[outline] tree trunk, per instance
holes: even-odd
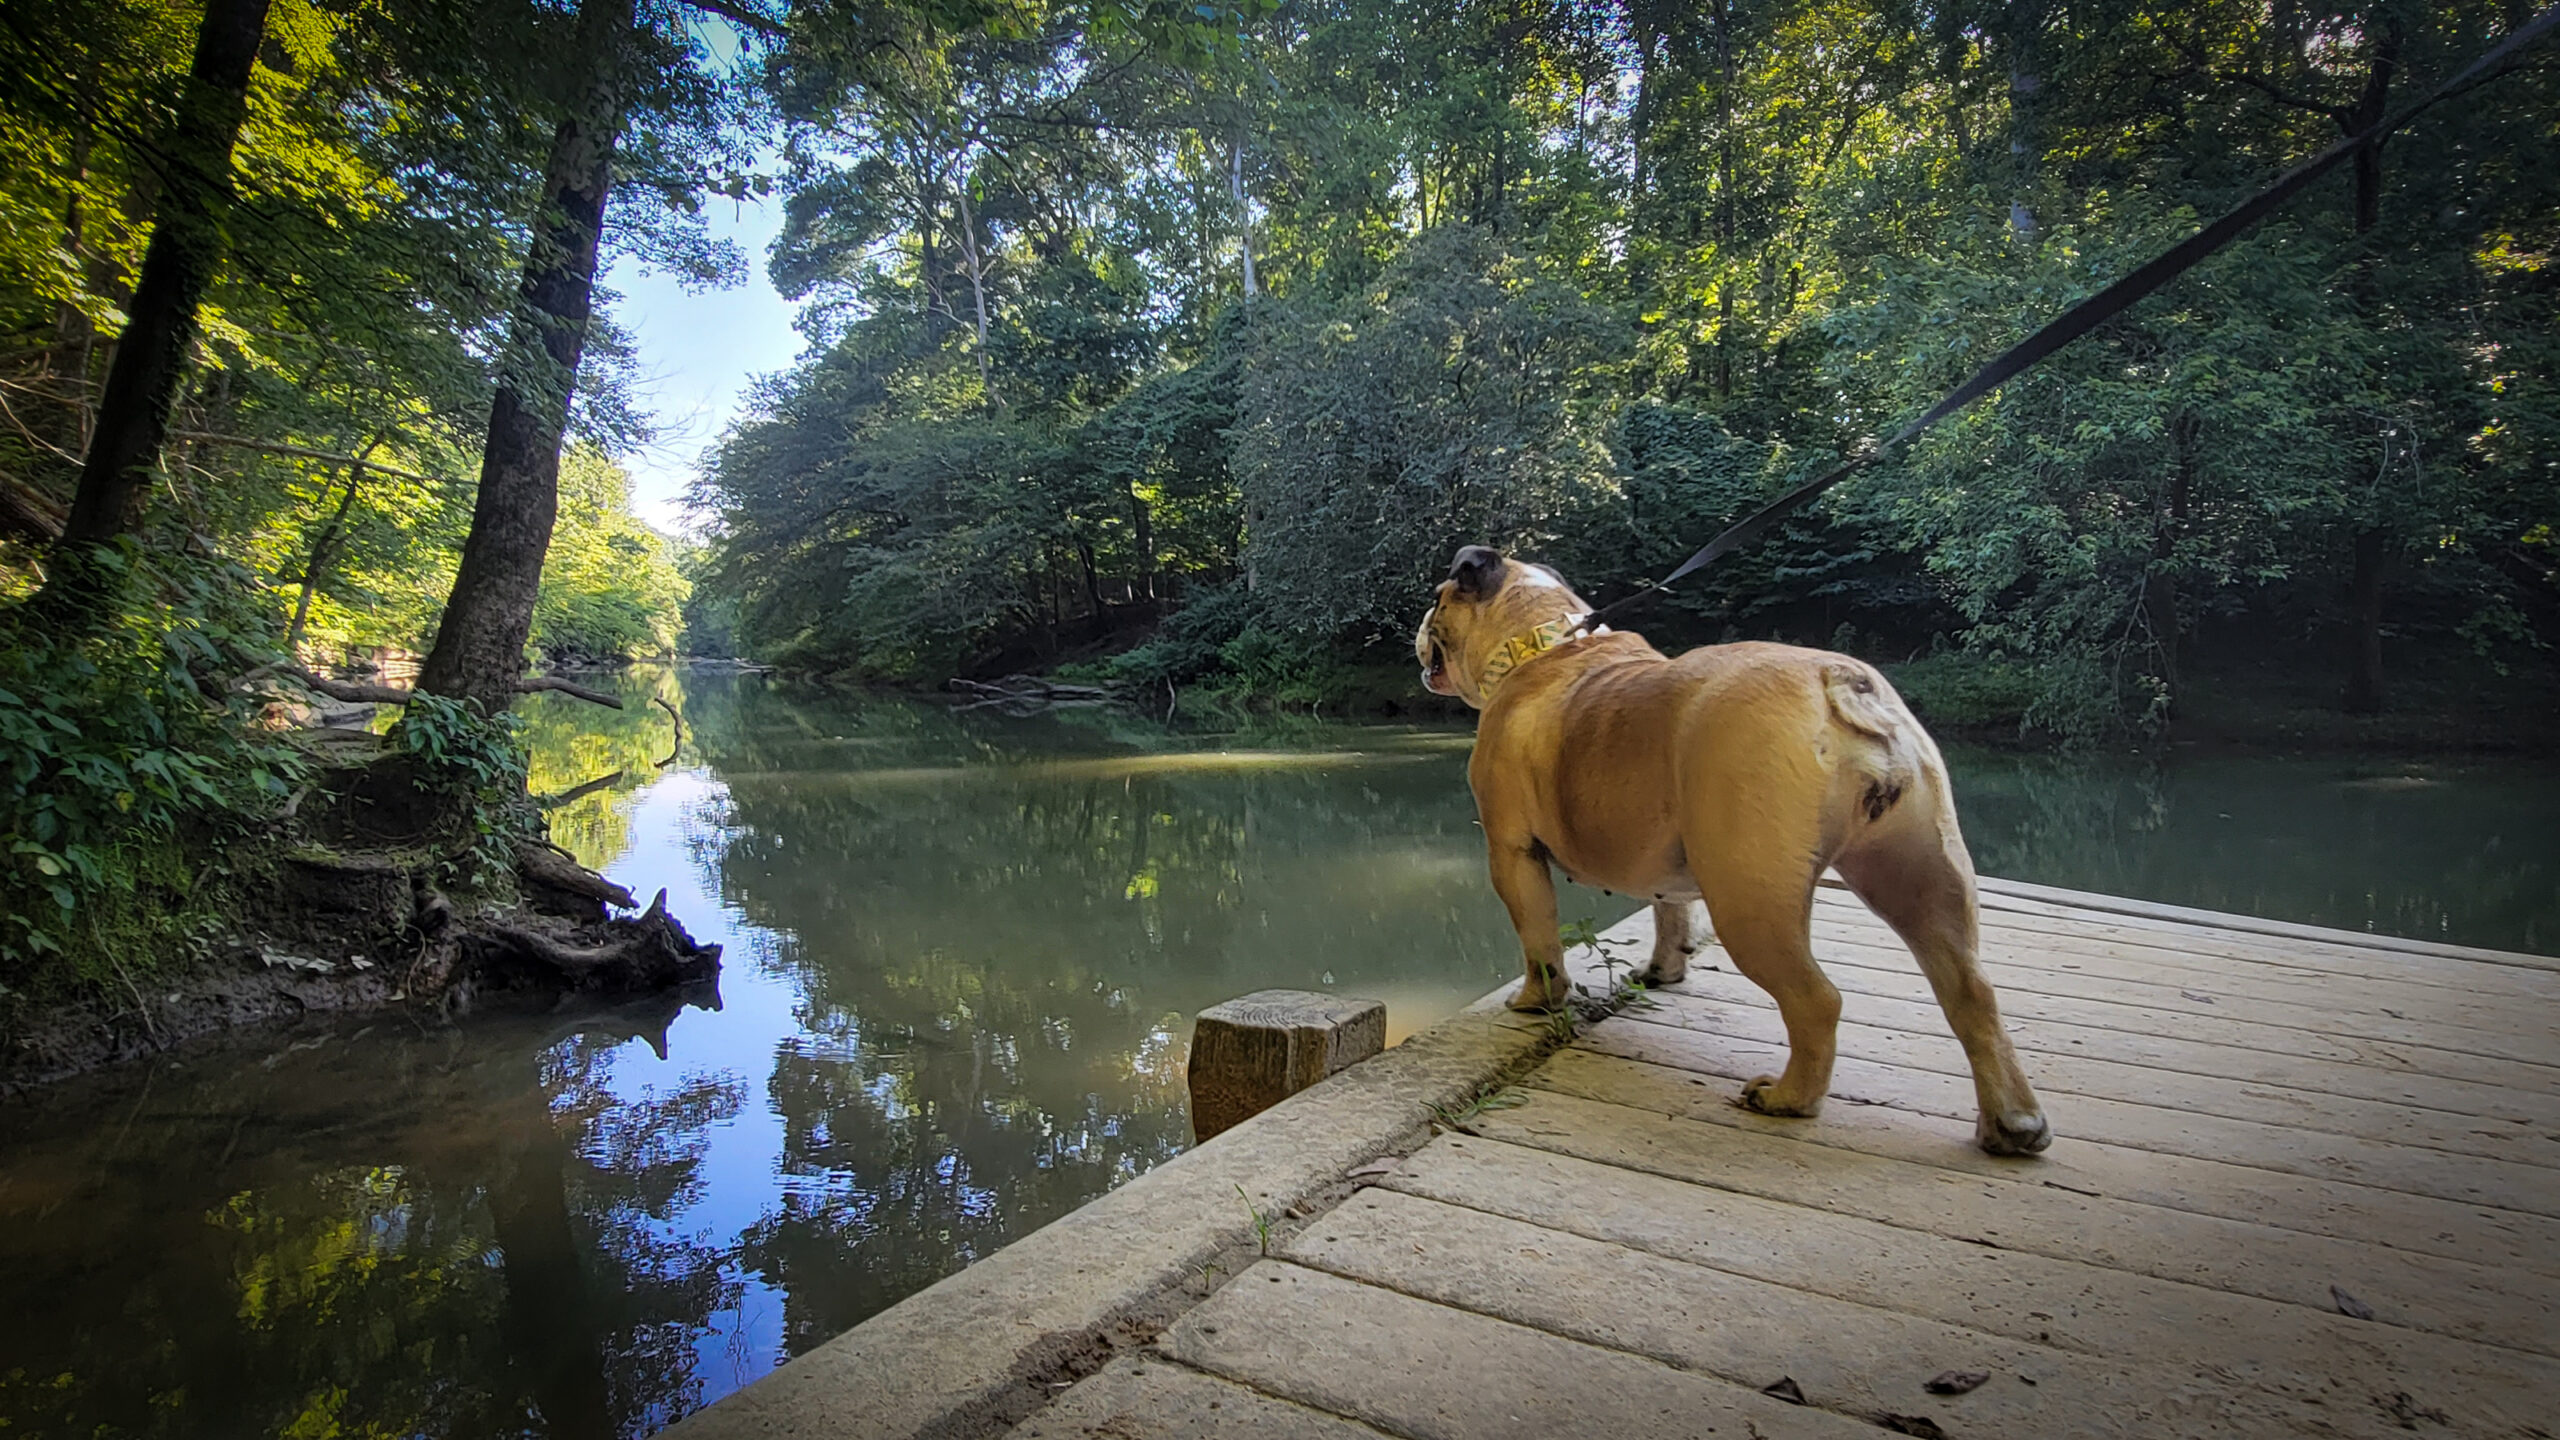
[[[2384,518],[2389,504],[2377,485],[2373,505],[2354,537],[2350,593],[2352,640],[2343,706],[2351,714],[2377,714],[2384,705],[2381,650],[2384,578],[2391,551],[2391,533]],[[2359,101],[2338,117],[2341,127],[2352,135],[2379,122],[2387,111],[2390,88],[2405,33],[2395,18],[2384,25]],[[2381,148],[2377,143],[2359,147],[2352,159],[2352,224],[2360,243],[2378,223],[2383,177]],[[2377,307],[2375,256],[2359,252],[2354,261],[2350,287],[2359,307],[2369,320]]]
[[[986,289],[987,259],[979,237],[974,208],[967,194],[968,179],[964,173],[955,187],[960,208],[963,254],[972,290],[976,344],[975,356],[984,394],[991,405],[1002,407],[992,381],[989,349],[990,313]]]
[[[1086,594],[1090,609],[1087,628],[1088,639],[1098,638],[1104,631],[1105,603],[1101,592],[1094,553],[1089,543],[1079,542],[1078,551]]]
[[[63,540],[72,545],[97,544],[131,532],[139,518],[190,348],[198,332],[198,306],[227,247],[224,223],[232,198],[230,158],[246,113],[249,84],[270,0],[208,0],[177,119],[166,139],[166,186],[123,334],[119,339]]]
[[[589,327],[592,293],[614,154],[623,114],[621,67],[633,22],[633,0],[587,0],[580,12],[578,43],[591,67],[570,112],[557,127],[498,390],[494,398],[478,493],[459,571],[417,686],[421,691],[477,703],[494,715],[511,704],[557,513],[558,466],[569,401]]]
[[[1244,297],[1249,300],[1257,297],[1258,289],[1252,238],[1251,211],[1244,187],[1242,168],[1243,134],[1240,127],[1231,145],[1230,193],[1235,207],[1242,264],[1242,287]]]
[[[1144,599],[1150,602],[1158,600],[1156,561],[1151,508],[1138,491],[1135,482],[1127,486],[1133,521],[1133,535],[1139,569],[1139,581]]]
[[[315,539],[304,572],[295,609],[283,642],[286,655],[299,659],[299,647],[317,590],[343,543],[345,528],[365,475],[365,460],[383,441],[378,436],[351,462],[344,492],[334,514]]]
[[[1733,390],[1735,307],[1733,301],[1732,257],[1737,237],[1735,193],[1738,182],[1732,98],[1736,75],[1730,27],[1732,18],[1730,0],[1718,0],[1714,13],[1718,66],[1717,117],[1719,148],[1717,172],[1716,257],[1719,316],[1715,366],[1715,389],[1720,400],[1730,399]]]
[[[547,1107],[545,1091],[537,1084],[523,1093],[523,1110],[509,1118],[518,1134],[507,1175],[488,1195],[488,1209],[500,1249],[505,1298],[499,1329],[525,1397],[542,1415],[545,1433],[560,1440],[610,1440],[615,1434],[592,1287],[574,1229],[566,1190],[572,1150]]]
[[[2174,563],[2176,546],[2184,532],[2190,508],[2200,422],[2192,410],[2180,412],[2171,422],[2172,468],[2166,501],[2156,522],[2151,568],[2145,582],[2144,609],[2161,680],[2168,686],[2173,706],[2178,686],[2180,626]]]
[[[2387,532],[2377,526],[2360,530],[2355,537],[2351,587],[2352,641],[2349,675],[2343,701],[2346,711],[2357,714],[2377,714],[2383,707],[2381,643],[2384,574],[2390,555]]]

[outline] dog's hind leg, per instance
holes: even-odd
[[[1743,1088],[1739,1101],[1747,1108],[1775,1116],[1817,1116],[1828,1091],[1836,1050],[1840,994],[1817,966],[1809,944],[1812,886],[1819,867],[1814,822],[1800,836],[1777,833],[1764,824],[1747,833],[1727,824],[1691,837],[1690,856],[1717,938],[1742,974],[1770,995],[1778,1006],[1789,1039],[1788,1059],[1782,1075],[1756,1077]],[[1725,813],[1767,818],[1768,805],[1715,806]]]
[[[1943,771],[1932,768],[1908,796],[1852,840],[1834,863],[1851,890],[1894,929],[1912,950],[1967,1057],[1978,1092],[1977,1141],[1986,1152],[2005,1155],[2029,1154],[2046,1149],[2053,1135],[2003,1029],[1994,992],[1978,961],[1978,908],[1974,874],[1947,791]]]
[[[1666,986],[1680,983],[1685,977],[1690,958],[1696,951],[1699,941],[1694,932],[1695,918],[1691,901],[1656,901],[1652,906],[1655,934],[1654,948],[1649,963],[1635,978],[1645,986]]]

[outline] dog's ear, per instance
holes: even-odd
[[[1476,601],[1487,599],[1501,587],[1505,575],[1504,559],[1500,552],[1486,546],[1469,545],[1456,552],[1449,574],[1459,596]]]

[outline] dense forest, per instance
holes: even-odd
[[[2311,153],[2401,107],[2531,15],[2522,3],[2121,5],[1595,0],[9,0],[0,37],[0,1001],[76,981],[142,996],[128,969],[206,950],[248,897],[334,855],[350,795],[375,815],[383,773],[420,798],[397,895],[476,894],[541,838],[509,703],[568,665],[689,649],[886,682],[1051,667],[1173,704],[1187,692],[1334,704],[1392,661],[1454,545],[1489,540],[1549,559],[1602,600],[1659,575],[1714,529],[1926,405],[1985,358]],[[2336,707],[2389,710],[2457,661],[2463,687],[2550,675],[2560,508],[2560,61],[2526,53],[2186,276],[1644,615],[1664,641],[1778,634],[1888,659],[1929,714],[2079,742],[2155,730],[2215,688],[2193,678],[2228,657],[2313,671]],[[619,259],[707,288],[738,283],[757,259],[801,311],[805,358],[762,385],[701,469],[693,538],[641,525],[617,460],[649,437],[630,344],[602,278]],[[343,702],[386,705],[379,752],[314,751],[307,721]],[[756,203],[786,216],[768,257],[717,239],[709,215]],[[445,923],[424,897],[386,933]]]
[[[789,217],[770,272],[803,305],[811,350],[718,446],[695,493],[712,535],[695,619],[705,635],[792,666],[894,679],[1062,662],[1169,693],[1194,684],[1314,701],[1344,692],[1362,659],[1395,659],[1455,544],[1482,540],[1531,551],[1604,600],[1661,574],[1723,524],[1923,408],[1996,351],[2318,150],[2407,104],[2532,13],[2522,4],[1911,5],[1832,0],[1308,2],[1254,11],[1237,45],[1178,68],[1046,11],[975,33],[838,17],[796,28],[764,66]],[[2372,712],[2392,699],[2386,655],[2466,656],[2480,674],[2543,670],[2560,608],[2551,520],[2559,516],[2560,92],[2549,56],[2532,55],[2341,172],[2173,286],[1638,619],[1662,640],[1775,635],[1901,660],[1926,709],[2080,740],[2158,727],[2190,694],[2200,652],[2313,669],[2327,705]]]

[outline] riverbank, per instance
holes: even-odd
[[[2018,667],[1996,659],[1949,652],[1920,658],[1872,656],[1935,736],[1949,740],[2035,751],[2079,750],[2131,754],[2158,753],[2171,745],[2260,754],[2365,753],[2418,760],[2486,755],[2560,756],[2560,670],[2499,669],[2468,655],[2407,657],[2383,708],[2367,715],[2346,711],[2331,667],[2304,664],[2300,655],[2232,654],[2206,656],[2191,668],[2165,711],[2134,722],[2068,735],[2037,721],[2038,680]],[[1422,690],[1406,657],[1375,652],[1349,657],[1302,658],[1288,667],[1261,671],[1213,669],[1185,682],[1128,679],[1105,656],[1029,672],[1079,690],[1102,689],[1119,708],[1169,722],[1234,723],[1258,714],[1292,714],[1339,719],[1467,724],[1475,713],[1460,700]],[[985,677],[906,685],[883,684],[848,674],[784,673],[782,680],[823,690],[855,690],[986,705]],[[1039,696],[1024,694],[1016,708],[1037,708]]]

